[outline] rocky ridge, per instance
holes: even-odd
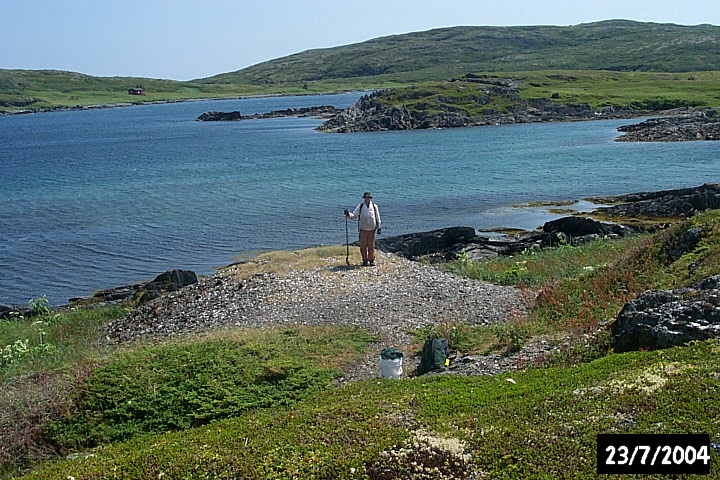
[[[317,129],[329,133],[342,133],[397,130],[448,128],[505,124],[587,120],[637,117],[644,113],[636,110],[628,111],[609,107],[597,112],[586,103],[559,103],[550,99],[536,99],[525,101],[519,95],[519,82],[513,79],[480,76],[469,74],[460,80],[484,86],[484,94],[475,96],[470,100],[479,105],[488,105],[496,98],[500,98],[515,105],[511,113],[499,113],[488,107],[481,116],[468,116],[463,109],[448,103],[442,104],[443,112],[431,113],[428,105],[421,103],[415,109],[409,109],[405,106],[386,106],[382,99],[393,96],[393,90],[382,90],[362,97],[355,103],[320,125]],[[432,92],[416,91],[416,100]]]
[[[693,215],[698,212],[709,209],[720,208],[720,184],[707,183],[700,186],[694,187],[647,192],[643,192],[605,197],[593,197],[586,199],[593,202],[612,205],[596,209],[596,213],[615,218],[619,223],[628,218],[685,218]]]
[[[626,304],[611,326],[612,339],[611,346],[617,353],[631,351],[660,349],[680,346],[693,341],[701,341],[720,336],[720,275],[707,278],[690,288],[662,291],[652,290],[644,292],[635,299]]]
[[[720,119],[715,108],[704,108],[700,109],[689,108],[671,112],[666,112],[669,116],[649,119],[638,124],[622,126],[617,131],[626,132],[615,140],[621,142],[670,142],[704,140],[720,140]]]
[[[596,111],[588,103],[559,103],[557,97],[523,100],[519,94],[520,82],[510,78],[506,79],[468,74],[460,80],[484,87],[484,94],[464,99],[477,105],[490,105],[496,97],[513,105],[511,113],[501,113],[487,107],[480,116],[469,116],[465,109],[454,105],[454,100],[446,97],[438,98],[439,104],[424,102],[417,103],[412,109],[405,106],[389,106],[385,99],[397,104],[394,90],[381,90],[362,97],[355,103],[344,110],[339,111],[316,129],[328,133],[344,133],[401,130],[449,128],[525,123],[556,122],[608,119],[626,119],[654,115],[663,115],[663,117],[650,119],[638,124],[621,126],[617,130],[624,133],[615,140],[625,142],[636,142],[714,140],[720,139],[720,121],[714,108],[702,108],[686,107],[672,110],[656,111],[607,107]],[[420,89],[406,96],[408,100],[416,100],[432,96],[433,92],[424,91]]]
[[[235,121],[255,119],[262,119],[288,117],[292,116],[301,117],[305,116],[320,117],[330,117],[340,112],[341,110],[332,106],[326,105],[320,106],[297,108],[293,108],[249,115],[244,115],[238,111],[227,112],[213,111],[204,112],[195,121]]]

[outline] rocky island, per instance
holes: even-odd
[[[688,108],[665,113],[663,117],[650,119],[637,124],[618,127],[618,131],[625,133],[616,140],[623,142],[641,141],[648,142],[669,142],[703,140],[720,140],[720,119],[715,108]]]
[[[363,96],[357,102],[319,126],[318,130],[329,133],[343,133],[377,131],[467,127],[505,124],[628,118],[636,117],[648,112],[624,110],[608,107],[597,112],[588,103],[560,102],[555,98],[543,98],[531,100],[523,100],[520,95],[521,82],[511,78],[501,78],[468,74],[463,79],[454,79],[450,82],[454,88],[453,95],[418,87],[408,91],[382,90]]]
[[[248,115],[244,115],[238,111],[227,112],[211,111],[205,112],[198,117],[195,121],[235,121],[257,119],[262,119],[288,117],[323,117],[328,118],[340,112],[342,110],[325,104],[324,106],[318,106],[299,108],[291,108],[263,113]]]
[[[382,90],[364,96],[351,106],[335,114],[316,129],[328,133],[342,133],[463,127],[527,123],[579,121],[606,119],[625,119],[655,116],[664,117],[648,120],[637,125],[622,126],[618,130],[625,133],[617,141],[667,141],[712,140],[720,138],[720,125],[714,108],[685,107],[670,108],[671,104],[661,102],[653,108],[622,108],[610,106],[597,109],[585,102],[564,101],[557,92],[548,98],[524,99],[519,95],[522,82],[515,79],[469,74],[462,78],[450,80],[451,89],[416,87]]]
[[[546,97],[526,99],[521,93],[524,80],[483,75],[468,74],[449,82],[379,90],[363,96],[347,108],[341,109],[329,105],[290,109],[245,115],[238,111],[227,112],[209,111],[197,117],[196,121],[234,121],[295,116],[315,117],[327,119],[316,129],[326,133],[344,133],[468,127],[510,124],[622,119],[653,117],[638,124],[620,126],[617,131],[624,133],[615,141],[632,142],[715,140],[720,139],[720,122],[715,108],[686,106],[685,102],[679,102],[681,106],[673,107],[678,102],[662,101],[648,103],[634,102],[631,107],[606,106],[594,109],[589,103],[563,99],[558,92]],[[532,88],[541,86],[531,82]]]

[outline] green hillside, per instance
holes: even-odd
[[[558,71],[655,72],[672,73],[720,71],[720,26],[708,25],[688,26],[613,20],[572,26],[523,26],[503,27],[471,26],[455,27],[383,37],[351,45],[311,50],[265,62],[237,71],[185,82],[131,77],[99,77],[53,70],[0,70],[0,112],[14,110],[42,110],[60,107],[227,97],[248,95],[320,93],[405,86],[423,82],[445,80],[471,73]],[[128,95],[128,88],[141,84],[148,94],[143,97]]]
[[[210,83],[277,84],[323,81],[330,79],[359,79],[376,78],[380,81],[404,82],[443,79],[471,72],[496,72],[542,70],[595,70],[675,72],[720,70],[720,27],[711,25],[687,26],[614,20],[571,26],[526,26],[504,27],[470,26],[445,28],[379,38],[356,44],[325,49],[311,50],[263,63],[235,72],[215,76],[200,81]]]
[[[69,107],[118,103],[127,103],[182,100],[193,98],[210,98],[255,93],[253,86],[241,86],[213,85],[167,80],[130,77],[97,77],[71,72],[52,70],[0,70],[0,112],[4,110],[41,110],[56,107]],[[147,94],[143,96],[128,95],[128,90],[135,86],[143,86]]]

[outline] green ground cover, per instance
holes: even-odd
[[[519,99],[526,101],[544,99],[557,104],[569,104],[586,103],[597,112],[607,107],[633,111],[653,111],[692,106],[720,107],[720,72],[673,73],[570,71],[560,71],[550,72],[541,71],[537,72],[518,72],[486,74],[486,78],[495,79],[511,78],[519,82],[519,90],[516,96],[487,95],[488,85],[459,78],[452,81],[428,82],[410,86],[391,89],[378,96],[378,101],[387,106],[405,107],[409,109],[434,114],[445,112],[459,112],[471,117],[480,117],[488,113],[499,114],[512,113]]]

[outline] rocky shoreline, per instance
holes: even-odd
[[[519,84],[511,79],[482,78],[470,75],[466,80],[489,84],[488,94],[504,96],[518,102],[512,113],[504,114],[488,113],[480,117],[472,117],[451,109],[436,114],[396,107],[385,107],[377,100],[387,93],[381,90],[361,97],[357,102],[345,109],[337,108],[329,105],[288,109],[248,115],[244,115],[237,111],[228,112],[208,111],[197,117],[196,121],[232,121],[300,116],[309,116],[328,119],[316,129],[328,133],[342,133],[401,130],[449,128],[511,124],[580,121],[607,119],[629,119],[656,116],[639,124],[620,126],[617,131],[624,133],[615,140],[619,142],[666,142],[704,140],[720,140],[720,119],[715,108],[703,107],[690,107],[668,110],[642,110],[607,107],[598,111],[593,109],[586,103],[558,103],[548,99],[521,101],[517,94]],[[104,109],[144,105],[284,96],[278,94],[191,99],[124,102],[18,110],[0,110],[0,116],[69,111]]]
[[[545,223],[539,230],[522,232],[511,235],[478,235],[473,227],[457,226],[390,237],[377,237],[376,250],[407,259],[431,264],[452,261],[461,253],[474,260],[513,255],[529,250],[553,247],[562,244],[579,244],[602,236],[621,237],[666,226],[668,221],[686,218],[706,209],[720,208],[720,184],[709,183],[700,186],[659,191],[641,192],[603,197],[588,197],[589,202],[610,206],[600,206],[592,211],[562,218]],[[199,279],[193,271],[172,270],[160,274],[154,280],[100,290],[89,297],[70,298],[68,304],[59,308],[89,305],[123,304],[141,305],[166,294],[197,283]],[[18,305],[0,305],[0,318],[9,316],[11,312],[25,316],[33,314],[30,307]],[[651,219],[662,219],[662,222],[637,222],[638,218]],[[593,217],[611,218],[613,222],[601,222]]]
[[[238,327],[257,328],[316,325],[345,325],[365,330],[378,339],[361,362],[348,366],[338,384],[380,377],[378,351],[388,346],[404,351],[403,377],[413,376],[419,360],[416,341],[410,332],[431,325],[458,322],[468,325],[498,325],[516,321],[523,317],[534,301],[534,294],[517,288],[495,285],[450,274],[423,260],[439,254],[444,257],[484,246],[499,254],[497,245],[490,245],[466,226],[395,237],[378,242],[378,267],[360,268],[356,252],[350,265],[345,265],[342,258],[326,258],[321,266],[295,269],[289,266],[280,273],[263,270],[259,264],[236,264],[220,270],[216,274],[140,306],[127,316],[107,326],[108,342],[113,343]],[[692,340],[720,336],[720,277],[704,280],[695,290],[687,289],[676,292],[649,292],[628,305],[613,326],[613,343],[619,350],[665,348]],[[491,375],[509,372],[542,362],[546,356],[567,346],[571,341],[568,336],[531,338],[520,350],[487,355],[454,354],[450,367],[433,373],[460,375]],[[626,202],[603,208],[625,214],[621,206],[627,204],[641,205],[633,211],[673,213],[680,219],[720,204],[720,184],[707,184],[697,187],[617,196],[603,199]],[[537,249],[552,245],[552,239],[578,243],[603,235],[625,235],[632,228],[581,217],[566,217],[545,224],[541,232],[528,232],[523,238],[507,242],[505,255],[515,253],[532,239]],[[700,238],[700,232],[689,231],[674,250],[668,253],[670,261],[693,249]],[[251,275],[244,269],[249,265],[253,267]]]
[[[516,321],[524,315],[535,298],[526,290],[491,284],[454,275],[433,266],[432,259],[450,259],[461,253],[476,258],[498,255],[511,255],[528,248],[544,248],[558,241],[578,243],[603,235],[620,236],[637,231],[636,227],[575,216],[546,223],[541,230],[503,239],[478,236],[471,227],[454,227],[378,240],[378,267],[360,268],[356,249],[350,265],[346,265],[343,258],[329,256],[318,266],[295,268],[290,262],[279,270],[270,269],[268,261],[254,260],[230,265],[207,277],[197,278],[193,272],[173,271],[160,275],[151,282],[101,291],[90,299],[74,299],[73,305],[120,303],[135,305],[131,313],[107,326],[106,343],[117,344],[138,340],[159,339],[231,328],[267,328],[316,325],[344,325],[365,330],[378,339],[364,360],[348,367],[338,384],[379,376],[378,352],[385,347],[397,348],[404,352],[405,376],[412,375],[419,360],[411,331],[437,324],[458,322],[469,325],[497,325]],[[704,282],[698,287],[706,301],[688,291],[648,294],[623,310],[626,318],[617,327],[626,339],[636,339],[627,348],[654,348],[652,342],[663,345],[689,338],[702,338],[720,334],[720,325],[706,324],[720,319],[720,281],[719,277]],[[706,209],[720,207],[720,184],[707,184],[697,187],[605,197],[601,201],[620,203],[598,209],[621,220],[630,214],[672,214],[681,219]],[[523,368],[564,347],[570,339],[559,337],[532,339],[519,350],[489,355],[455,355],[450,368],[437,372],[462,375],[491,375]],[[661,325],[656,333],[649,333],[648,323],[660,302],[661,298],[669,310],[683,312],[689,324],[677,335],[668,335],[668,329]],[[691,251],[699,238],[699,232],[688,232],[677,248]],[[713,319],[707,320],[707,305],[712,305]],[[684,254],[680,251],[668,253],[676,256]]]
[[[227,112],[213,111],[203,112],[195,121],[236,121],[256,119],[281,118],[284,117],[314,117],[329,118],[337,114],[342,110],[329,105],[319,106],[297,108],[293,108],[249,115],[244,115],[238,111]]]
[[[638,124],[618,127],[618,131],[625,133],[615,140],[622,142],[671,142],[705,140],[720,140],[720,119],[715,108],[708,108],[698,109],[688,108],[666,113],[664,117],[650,119]]]
[[[586,103],[556,104],[547,99],[542,99],[525,102],[519,102],[512,113],[504,114],[489,113],[479,117],[471,117],[459,111],[445,111],[437,113],[430,113],[426,111],[411,110],[406,107],[388,107],[378,100],[382,92],[371,95],[366,95],[339,114],[320,125],[317,130],[327,133],[345,133],[469,127],[514,124],[580,121],[607,119],[627,119],[647,116],[653,113],[648,111],[624,110],[611,108],[595,111]]]
[[[566,244],[579,244],[602,237],[621,237],[665,227],[671,222],[683,219],[705,210],[720,208],[720,184],[708,183],[701,186],[650,192],[643,192],[613,196],[586,198],[592,203],[610,205],[597,207],[591,212],[570,216],[547,222],[537,231],[528,231],[510,236],[497,236],[477,235],[473,227],[454,227],[379,239],[375,242],[379,250],[397,254],[409,259],[431,263],[443,262],[455,259],[461,253],[474,261],[493,257],[514,255],[527,250],[534,250]],[[609,218],[613,222],[602,222],[591,217]]]
[[[479,116],[468,116],[464,107],[453,104],[454,100],[444,96],[439,104],[421,102],[411,109],[405,105],[397,106],[393,90],[380,90],[362,97],[355,103],[318,126],[317,130],[328,133],[343,133],[450,128],[513,124],[623,119],[659,116],[664,118],[647,120],[639,125],[622,126],[617,130],[624,133],[616,141],[669,141],[714,140],[720,138],[720,124],[717,119],[715,109],[689,107],[671,110],[623,109],[609,106],[598,110],[592,108],[588,103],[558,102],[558,97],[523,100],[519,94],[520,82],[511,78],[496,78],[469,74],[460,80],[484,87],[484,94],[464,99],[475,105],[491,104],[497,97],[513,105],[511,112],[500,113],[489,107]],[[418,90],[413,93],[412,99],[430,98],[432,93]],[[458,90],[465,88],[459,85]]]

